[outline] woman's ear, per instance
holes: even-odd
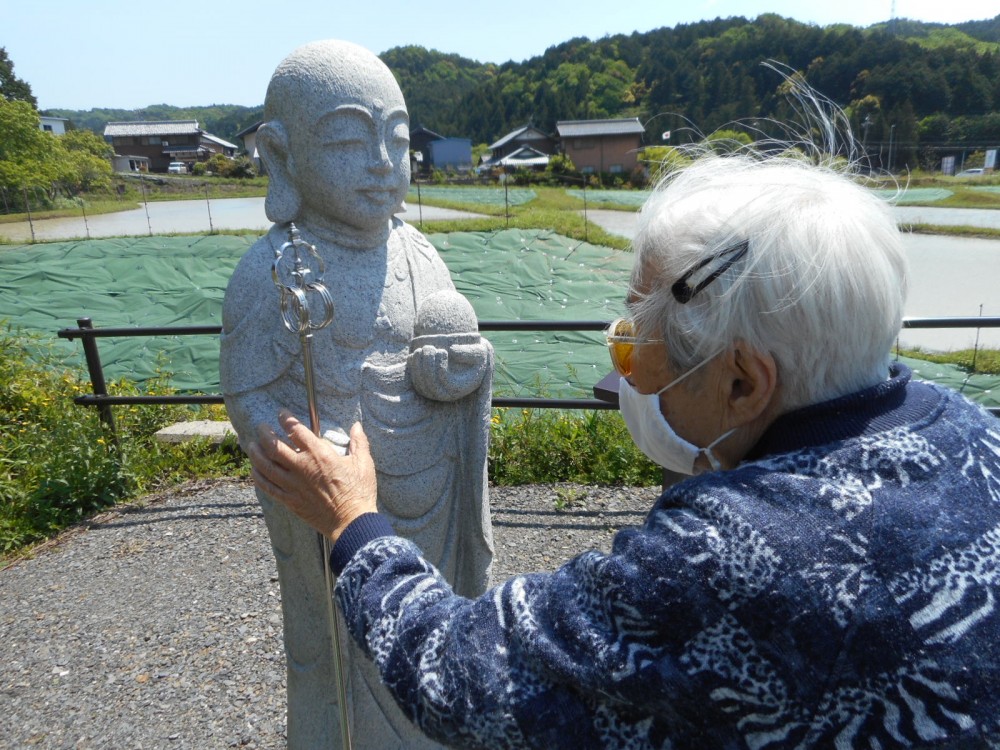
[[[778,379],[777,365],[771,353],[757,351],[742,342],[737,342],[731,351],[727,361],[728,375],[728,390],[727,405],[731,418],[731,423],[735,425],[744,425],[754,421],[777,406]]]
[[[276,120],[262,124],[256,134],[256,144],[269,177],[267,196],[265,202],[265,213],[272,222],[282,224],[298,220],[301,207],[301,199],[292,177],[294,170],[294,161],[290,151],[287,134],[282,124]]]

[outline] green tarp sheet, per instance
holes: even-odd
[[[214,235],[197,237],[158,237],[68,242],[9,247],[0,251],[0,320],[55,340],[73,366],[84,372],[81,342],[56,339],[58,329],[76,327],[76,318],[91,317],[95,327],[220,325],[222,300],[232,270],[255,237]],[[457,288],[470,299],[480,320],[555,320],[608,321],[621,314],[633,257],[630,253],[587,244],[546,231],[514,229],[490,233],[428,234],[452,273]],[[498,354],[493,390],[499,395],[571,397],[592,396],[592,386],[611,370],[600,332],[487,332]],[[99,339],[99,348],[107,377],[145,380],[160,372],[171,374],[171,384],[182,391],[218,393],[218,341],[216,336]],[[989,406],[1000,406],[1000,377],[968,377],[957,367],[908,360],[919,377],[942,382]]]
[[[239,258],[257,238],[241,236],[216,235],[200,237],[160,237],[51,243],[0,249],[0,320],[54,338],[58,329],[76,327],[76,318],[91,317],[95,327],[221,325],[221,308],[226,285]],[[632,254],[579,242],[543,230],[507,230],[498,232],[428,235],[449,268],[459,290],[469,298],[481,320],[609,320],[621,313],[632,261]],[[498,352],[494,391],[503,395],[591,396],[591,388],[610,368],[600,332],[535,333],[490,332],[488,336]],[[171,384],[182,391],[218,393],[218,340],[213,335],[151,338],[102,338],[97,341],[107,377],[145,380],[161,372],[171,373]],[[75,366],[83,368],[80,342],[57,341]]]

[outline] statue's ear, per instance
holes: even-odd
[[[273,121],[262,124],[256,134],[256,144],[269,178],[268,189],[265,205],[266,216],[274,223],[283,224],[297,220],[301,205],[301,198],[292,179],[293,161],[289,148],[287,133],[281,122]]]

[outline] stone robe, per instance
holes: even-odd
[[[481,379],[474,374],[476,389],[451,400],[433,400],[420,393],[410,373],[411,343],[421,300],[454,287],[444,264],[422,234],[394,218],[386,243],[376,248],[349,248],[318,239],[303,228],[302,236],[315,245],[326,265],[324,281],[335,302],[331,325],[314,333],[312,346],[321,434],[345,451],[351,425],[360,419],[370,442],[378,479],[378,505],[398,534],[414,541],[462,595],[475,596],[485,591],[493,554],[486,482],[486,441],[490,416],[492,349],[478,334],[487,354]],[[220,375],[229,415],[243,444],[253,441],[257,423],[268,423],[281,435],[275,417],[282,406],[309,421],[300,337],[284,328],[271,270],[276,251],[287,239],[286,229],[276,226],[247,252],[234,271],[224,301]],[[324,737],[323,747],[339,746],[337,696],[321,545],[316,533],[282,506],[258,491],[278,565],[288,665],[288,728],[289,748]],[[416,732],[395,705],[366,659],[344,638],[355,748],[439,747]],[[465,342],[471,332],[455,332]]]

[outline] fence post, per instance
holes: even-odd
[[[103,397],[108,395],[101,362],[95,338],[84,332],[93,329],[91,318],[85,317],[77,320],[78,326],[81,330],[81,337],[86,361],[94,395]],[[101,404],[98,408],[101,421],[106,425],[110,432],[112,442],[116,449],[120,446],[111,405]]]
[[[507,168],[506,166],[502,174],[504,183],[505,209],[505,228],[509,228],[509,220],[510,216],[509,209],[509,197],[508,184],[509,176]]]
[[[29,200],[26,188],[22,186],[22,190],[24,197],[26,210],[33,244],[36,240]]]
[[[85,199],[81,197],[79,199],[84,221],[85,225],[86,233],[88,239],[92,238],[91,237],[89,229],[89,224],[86,212],[85,205]]]
[[[149,233],[149,236],[153,236],[149,214],[148,205],[148,201],[144,184],[143,175],[141,171],[139,175],[141,189]]]
[[[423,230],[422,205],[421,191],[419,179],[413,179],[416,186],[418,202],[419,223],[419,227],[422,232]]]
[[[212,217],[211,212],[209,194],[209,187],[207,182],[204,183],[205,195],[207,209],[210,228],[210,234],[214,234],[214,229]]]

